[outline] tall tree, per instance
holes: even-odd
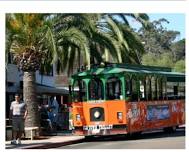
[[[171,47],[171,51],[173,54],[175,62],[176,61],[185,59],[185,39],[183,39],[178,41],[177,41],[171,44],[170,49]]]
[[[141,40],[144,44],[144,48],[146,53],[152,53],[156,56],[158,56],[163,53],[167,52],[171,52],[171,45],[175,40],[180,33],[178,31],[174,31],[168,30],[161,24],[170,24],[168,23],[170,22],[163,18],[152,22],[150,28],[147,30],[142,27],[139,31],[139,32],[141,39]]]
[[[140,64],[141,64],[141,57],[144,52],[144,48],[141,42],[139,37],[133,29],[131,25],[130,25],[127,16],[131,17],[143,25],[144,28],[148,28],[148,21],[149,19],[147,15],[145,14],[108,14],[107,21],[108,24],[107,25],[110,30],[109,31],[109,32],[111,35],[116,41],[120,49],[118,53],[119,58],[119,62],[125,63]]]
[[[66,29],[64,31],[73,30],[77,31],[80,36],[77,36],[77,41],[79,37],[83,39],[82,40],[81,43],[74,43],[74,46],[71,41],[63,42],[67,39],[63,39],[61,35],[59,36],[58,40],[58,44],[62,51],[64,55],[64,60],[59,59],[60,63],[63,61],[67,60],[69,64],[61,64],[65,66],[68,65],[72,65],[76,60],[80,61],[81,60],[77,58],[83,57],[83,63],[89,67],[87,68],[90,68],[90,64],[99,63],[102,61],[102,57],[101,52],[102,49],[108,49],[110,53],[111,54],[116,58],[117,58],[116,53],[117,46],[113,43],[112,38],[106,33],[100,30],[98,26],[98,23],[101,19],[101,14],[57,14],[56,18],[55,19],[55,26],[56,32],[57,32],[61,33],[62,29]],[[86,53],[83,54],[84,49],[80,48],[82,43],[87,45],[87,54],[91,57],[89,58],[88,56],[86,60]],[[69,61],[69,56],[67,55],[71,54],[69,53],[74,54]],[[66,69],[67,68],[62,66],[62,68]]]
[[[180,60],[176,62],[174,66],[174,71],[179,72],[185,73],[185,60]]]
[[[129,16],[134,18],[142,24],[142,25],[147,26],[148,16],[145,14],[123,14],[125,15],[119,14],[57,14],[55,18],[55,26],[56,32],[61,33],[63,28],[65,32],[71,29],[78,31],[79,37],[83,40],[78,43],[72,43],[75,42],[71,40],[68,42],[66,38],[64,38],[60,35],[58,39],[58,44],[61,52],[63,52],[64,56],[59,56],[59,64],[62,69],[66,69],[65,65],[70,65],[74,63],[73,61],[77,60],[79,61],[78,65],[80,65],[80,59],[78,60],[78,57],[82,57],[86,58],[85,52],[87,51],[90,57],[86,60],[83,58],[83,62],[87,61],[87,64],[99,63],[103,61],[121,62],[128,63],[140,63],[141,54],[143,53],[143,46],[141,43],[139,38],[129,25],[126,17],[124,16]],[[81,49],[81,42],[87,44],[87,49]],[[120,18],[124,19],[124,22],[121,22],[114,17],[116,15]],[[61,61],[69,61],[69,64],[64,63]],[[74,55],[71,58],[70,54]]]
[[[57,64],[57,71],[67,70],[69,74],[72,70],[74,64],[77,60],[79,66],[82,57],[82,61],[89,69],[91,64],[95,63],[99,63],[103,61],[103,56],[111,56],[111,61],[117,62],[134,63],[140,63],[139,51],[143,49],[140,41],[137,37],[135,33],[129,25],[125,15],[117,15],[125,21],[123,22],[119,22],[114,18],[112,14],[108,16],[105,14],[6,14],[7,37],[7,50],[13,52],[15,60],[18,66],[24,73],[24,99],[28,105],[29,114],[26,122],[26,126],[39,126],[39,122],[37,108],[37,104],[35,88],[35,72],[41,68],[44,71],[48,71],[54,62]],[[144,14],[127,14],[130,16],[138,20],[145,26],[145,22],[149,18]]]
[[[163,23],[170,23],[165,19],[159,19],[158,21],[154,21],[151,23],[151,27],[147,30],[145,30],[142,28],[139,30],[140,36],[142,40],[144,43],[145,53],[142,58],[142,63],[146,65],[150,65],[161,66],[170,67],[177,71],[183,72],[184,67],[185,51],[185,39],[177,41],[176,42],[177,35],[178,37],[180,33],[177,31],[171,31],[166,29],[163,25]]]
[[[9,34],[7,39],[11,41],[6,41],[7,45],[7,52],[11,51],[13,53],[15,61],[21,71],[22,70],[24,73],[23,79],[24,85],[23,90],[24,100],[28,106],[28,116],[25,123],[27,127],[40,126],[39,120],[38,105],[36,97],[35,78],[35,72],[40,68],[42,60],[50,55],[52,57],[47,59],[51,62],[56,59],[56,49],[54,37],[51,28],[47,15],[43,14],[6,14],[6,30]]]

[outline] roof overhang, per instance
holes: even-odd
[[[59,88],[47,86],[37,84],[36,86],[36,90],[38,94],[53,94],[68,95],[69,93],[69,91],[65,89],[61,88]]]

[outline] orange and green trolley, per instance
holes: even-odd
[[[185,74],[176,72],[172,72],[170,68],[136,65],[107,63],[102,65],[95,65],[89,70],[80,72],[72,76],[71,81],[72,112],[73,116],[74,133],[77,135],[92,136],[141,133],[141,132],[156,129],[163,129],[167,131],[173,131],[180,125],[185,124]]]

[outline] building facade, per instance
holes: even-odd
[[[39,106],[42,102],[44,104],[48,104],[48,102],[52,96],[56,96],[59,106],[59,112],[61,116],[66,117],[66,119],[69,119],[69,108],[70,104],[69,99],[69,79],[66,73],[61,73],[61,75],[57,75],[55,65],[53,65],[52,72],[50,73],[41,74],[40,71],[36,71],[36,85],[37,99],[39,103]],[[13,64],[14,63],[10,63],[6,65],[6,117],[8,120],[9,116],[9,110],[11,102],[16,98],[14,97],[16,93],[20,93],[22,99],[23,87],[23,72],[19,70],[18,69],[17,65]],[[70,127],[67,125],[62,125],[63,129],[67,129]],[[62,115],[64,112],[64,116]]]

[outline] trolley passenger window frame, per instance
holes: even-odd
[[[105,98],[104,89],[104,85],[103,80],[99,77],[91,77],[89,80],[87,86],[88,96],[87,100],[88,98],[88,101],[95,100],[104,100]],[[94,94],[94,98],[91,97],[91,92],[90,87],[91,83],[94,79],[96,81],[97,80],[101,80],[99,82],[102,84],[97,86],[99,87],[100,85],[101,91],[101,98],[97,98],[96,94]],[[99,90],[95,90],[95,92],[97,91]]]
[[[139,68],[134,67],[130,66],[135,70],[128,72],[123,70],[119,73],[115,70],[117,72],[113,73],[108,73],[104,68],[104,73],[98,74],[94,73],[94,70],[90,70],[93,72],[87,72],[82,74],[82,76],[79,76],[80,73],[72,77],[72,99],[74,96],[74,86],[76,82],[76,81],[80,80],[84,82],[86,88],[85,89],[85,96],[83,100],[83,97],[80,101],[84,102],[82,101],[101,100],[115,100],[119,99],[122,100],[135,102],[142,101],[151,101],[168,100],[185,98],[185,77],[184,75],[180,75],[176,73],[172,73],[166,69],[161,68],[157,69],[155,66],[154,69],[150,67],[146,67],[146,72],[139,72]],[[108,98],[108,80],[112,78],[116,78],[119,82],[119,98],[111,98],[113,99]],[[93,99],[90,98],[90,84],[93,79],[97,79],[100,80],[101,92],[101,98],[97,98]],[[173,87],[173,91],[175,86],[174,97],[171,99],[167,93],[168,86],[169,82],[177,82],[178,85],[174,85]],[[135,92],[135,98],[133,98],[134,96],[133,92]],[[98,70],[103,72],[103,69]],[[127,91],[130,91],[130,94],[127,93]],[[133,84],[135,84],[135,91]],[[171,73],[166,73],[166,72],[170,72]],[[129,82],[130,86],[128,87]],[[115,93],[115,88],[114,91]]]
[[[124,84],[122,79],[120,79],[124,76],[120,75],[112,75],[108,77],[107,77],[105,82],[106,82],[105,92],[106,100],[123,100],[124,98],[124,94],[123,92],[124,88]],[[117,90],[121,92],[116,92],[116,86],[114,85],[118,85],[114,83],[118,83],[119,90]],[[112,84],[111,84],[111,82],[107,82],[112,79],[113,79],[117,80],[114,82],[112,81]],[[111,97],[110,95],[110,91],[111,87],[110,85],[112,85],[112,90]]]
[[[73,79],[72,86],[71,85],[72,91],[71,89],[72,94],[71,92],[72,102],[82,102],[87,101],[87,91],[88,93],[87,87],[87,83],[85,79]],[[85,86],[85,95],[83,100],[83,96],[81,96],[81,92],[83,88],[80,87],[83,87],[79,85],[79,83],[83,83],[82,82],[84,83],[81,85]],[[78,81],[78,90],[79,91],[75,91],[75,86]],[[78,93],[78,98],[77,99],[79,100],[76,100],[76,95],[74,94]]]

